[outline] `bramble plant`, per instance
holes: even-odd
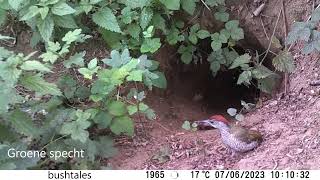
[[[207,56],[213,76],[223,69],[237,69],[240,73],[237,84],[251,85],[254,78],[258,81],[258,88],[265,92],[271,92],[272,87],[276,74],[264,66],[258,57],[252,57],[248,54],[238,54],[234,48],[237,42],[244,38],[244,31],[239,25],[239,20],[230,20],[223,0],[116,0],[112,1],[100,0],[81,0],[77,1],[65,0],[0,0],[0,26],[9,23],[17,23],[11,20],[17,20],[31,28],[33,34],[30,41],[32,48],[40,43],[45,45],[45,52],[26,54],[13,52],[1,46],[0,51],[0,169],[10,169],[43,168],[52,163],[57,167],[62,167],[72,169],[86,169],[103,168],[100,159],[112,157],[117,151],[113,144],[113,137],[122,134],[130,136],[134,135],[134,124],[132,117],[137,114],[144,115],[149,119],[155,119],[156,114],[144,101],[147,94],[139,84],[150,90],[154,87],[166,89],[167,83],[164,73],[158,70],[159,61],[148,59],[165,44],[176,48],[182,62],[186,64],[197,63],[199,52],[198,43],[205,39],[209,40],[212,51]],[[18,150],[55,150],[79,148],[85,150],[86,154],[85,159],[52,159],[48,158],[40,159],[11,159],[6,156],[7,150],[13,147]],[[91,32],[99,32],[110,49],[110,56],[103,59],[93,58],[85,61],[86,51],[78,52],[71,51],[79,44],[87,41],[90,37]],[[211,8],[214,18],[223,24],[223,28],[216,32],[212,32],[193,21],[188,22],[175,14],[180,13],[193,16],[199,7]],[[59,63],[63,65],[64,71],[75,70],[77,78],[70,74],[64,74],[52,79],[48,78],[54,72],[53,68]],[[275,63],[276,69],[291,70],[291,66],[283,68],[283,59],[281,55]],[[1,41],[11,39],[13,37],[0,36]],[[186,123],[185,128],[193,129],[196,127]],[[99,134],[99,129],[108,133]]]
[[[61,40],[65,43],[61,46],[59,42],[48,42],[47,51],[36,58],[34,52],[26,56],[1,48],[0,75],[1,79],[0,100],[1,140],[0,153],[1,169],[23,169],[35,166],[39,160],[42,165],[51,161],[58,163],[64,163],[72,168],[92,168],[98,165],[96,159],[110,157],[116,152],[111,136],[89,136],[89,129],[96,125],[98,129],[108,129],[116,135],[123,133],[132,136],[134,132],[134,124],[130,116],[139,113],[145,114],[148,119],[155,119],[155,112],[141,101],[146,97],[144,92],[132,87],[127,94],[119,94],[119,90],[131,82],[136,83],[143,83],[150,88],[154,86],[165,88],[166,84],[163,74],[157,70],[158,66],[157,61],[149,60],[145,54],[137,58],[132,58],[127,49],[121,53],[115,50],[111,51],[111,58],[100,60],[93,58],[86,66],[83,58],[84,52],[78,53],[63,62],[64,66],[77,68],[84,78],[91,80],[90,85],[82,87],[71,75],[64,75],[59,78],[58,82],[54,83],[47,82],[44,77],[52,72],[52,65],[64,59],[64,54],[69,51],[69,47],[76,42],[81,42],[88,37],[81,33],[80,28],[67,33]],[[40,160],[35,158],[33,162],[23,163],[24,159],[11,159],[6,156],[8,149],[13,147],[18,150],[26,150],[33,142],[37,142],[34,149],[58,150],[62,148],[69,151],[75,148],[83,149],[86,153],[86,159],[78,159],[72,164],[68,164],[66,159],[55,160],[51,159]],[[80,100],[92,104],[86,107],[76,105]],[[100,63],[108,64],[108,68],[101,68]],[[71,101],[76,104],[72,106],[68,105]],[[93,76],[98,77],[93,80]]]

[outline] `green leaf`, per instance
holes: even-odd
[[[196,44],[197,44],[198,40],[197,34],[195,32],[194,34],[190,34],[188,38],[189,39],[191,43]]]
[[[158,61],[151,60],[152,65],[148,68],[150,71],[154,71],[154,70],[158,69],[158,68],[160,64]]]
[[[225,0],[205,0],[205,2],[208,6],[213,7],[220,5],[225,5]]]
[[[131,105],[127,106],[127,108],[129,115],[131,115],[135,114],[138,110],[137,105]]]
[[[237,109],[233,108],[229,108],[228,107],[227,112],[230,116],[235,116],[237,113]]]
[[[179,10],[180,8],[180,0],[160,0],[161,3],[165,5],[167,9],[172,10]]]
[[[24,99],[20,96],[17,93],[15,88],[10,86],[8,83],[2,82],[0,80],[0,114],[5,113],[7,112],[10,106],[8,105],[13,105],[16,103],[22,102]]]
[[[223,22],[227,22],[229,19],[229,13],[225,12],[216,12],[214,15],[215,19],[220,21]]]
[[[8,117],[8,120],[13,128],[19,133],[24,135],[34,137],[38,136],[38,129],[37,129],[32,121],[32,120],[28,114],[19,110],[15,110],[11,112]]]
[[[98,151],[97,155],[101,156],[105,158],[109,158],[114,156],[118,152],[116,148],[114,147],[113,138],[106,136],[101,136],[103,137],[99,137],[99,144],[98,142],[97,145],[96,144]]]
[[[252,76],[251,71],[243,71],[239,76],[237,83],[238,85],[239,83],[239,85],[244,83],[245,84],[251,84],[250,81],[252,80]]]
[[[111,31],[121,33],[121,30],[118,23],[116,18],[111,9],[107,7],[104,7],[97,12],[92,15],[92,19],[95,23],[101,27]]]
[[[7,11],[3,9],[0,8],[0,26],[4,25],[6,23],[7,19]]]
[[[290,73],[294,71],[295,67],[294,63],[294,59],[290,52],[286,51],[280,51],[278,55],[274,58],[273,57],[272,63],[273,65],[278,71]]]
[[[262,65],[256,65],[252,71],[252,76],[257,79],[261,79],[266,78],[269,76],[274,74],[273,72],[264,66]]]
[[[22,77],[21,76],[20,82],[24,87],[28,89],[36,92],[42,94],[48,94],[55,95],[59,96],[62,95],[61,91],[60,91],[56,85],[56,84],[46,82],[43,78],[37,75],[26,75]]]
[[[197,36],[201,39],[204,39],[208,37],[210,37],[210,33],[206,30],[200,30],[197,32]]]
[[[133,18],[132,15],[133,17],[133,10],[132,12],[130,7],[126,7],[122,9],[121,12],[121,18],[122,22],[126,24],[130,24],[132,22]]]
[[[279,81],[276,75],[271,75],[266,78],[260,79],[258,79],[258,88],[262,91],[266,93],[267,93],[271,94],[274,89],[279,82]]]
[[[154,111],[154,109],[153,111],[150,107],[149,109],[147,109],[144,113],[147,117],[149,120],[153,120],[156,119],[156,115]]]
[[[311,35],[311,28],[312,30],[314,25],[310,22],[296,22],[292,25],[292,29],[288,34],[288,36],[286,40],[286,44],[291,44],[297,41],[298,40],[308,41]]]
[[[17,70],[17,66],[20,62],[21,64],[22,59],[20,57],[16,56],[11,56],[5,61],[0,61],[0,80],[1,80],[1,77],[8,85],[12,85],[16,84],[16,83],[22,72],[22,70],[18,69]]]
[[[230,32],[231,38],[234,40],[239,40],[244,38],[244,33],[242,28],[239,28],[239,21],[237,20],[230,20],[232,21],[228,21],[225,25],[226,29]]]
[[[124,0],[124,4],[132,9],[138,8],[142,8],[150,4],[151,1],[149,0]]]
[[[66,44],[70,44],[77,41],[77,40],[81,38],[81,34],[82,30],[80,29],[76,29],[72,31],[68,31],[64,36],[62,39],[62,41],[66,42]]]
[[[95,58],[91,60],[88,64],[88,69],[90,69],[91,70],[96,68],[97,66],[97,59]]]
[[[226,43],[228,39],[227,38],[224,34],[222,34],[215,32],[217,33],[215,33],[211,35],[212,43],[211,41],[211,46],[214,51],[217,51],[221,49],[222,47],[222,43]]]
[[[160,13],[157,13],[155,12],[153,17],[152,20],[151,24],[156,28],[162,30],[164,34],[167,34],[167,30],[168,31],[166,26],[166,22],[164,18],[162,17]]]
[[[244,120],[244,116],[241,114],[237,114],[235,117],[236,120],[239,121],[243,121]]]
[[[93,75],[98,72],[99,67],[95,67],[97,68],[90,70],[92,69],[84,68],[80,68],[79,67],[78,72],[83,75],[85,79],[89,79],[91,80]]]
[[[189,64],[192,60],[194,50],[195,52],[195,47],[192,45],[187,46],[181,45],[180,46],[178,50],[178,54],[179,53],[181,54],[181,58],[182,62],[186,63],[184,64]]]
[[[192,61],[192,54],[190,52],[186,52],[182,54],[181,57],[181,61],[186,64],[190,64]]]
[[[160,38],[146,38],[143,42],[143,44],[142,44],[140,49],[141,53],[146,53],[148,52],[153,53],[157,51],[161,46]]]
[[[129,75],[130,76],[127,76],[126,80],[129,81],[135,81],[142,82],[142,78],[144,71],[140,70],[133,70],[135,71],[131,71]]]
[[[227,30],[231,30],[237,28],[238,28],[239,24],[239,21],[237,20],[230,20],[232,21],[228,21],[225,25],[225,27]]]
[[[108,112],[104,111],[99,111],[93,119],[93,121],[99,125],[99,127],[104,128],[108,128],[111,123],[112,119],[112,117]]]
[[[39,11],[40,14],[43,21],[47,16],[49,11],[49,8],[47,7],[42,7],[44,8],[40,8]]]
[[[154,32],[154,26],[150,26],[144,31],[143,32],[143,37],[146,38],[151,38],[153,36]]]
[[[180,35],[180,33],[179,29],[175,28],[172,28],[166,38],[166,41],[171,45],[173,45],[177,43],[177,42],[184,41],[184,39],[185,39],[183,35]]]
[[[138,108],[139,106],[139,111],[143,111],[142,112],[147,110],[148,108],[149,110],[149,106],[142,102],[140,104],[139,102]]]
[[[212,61],[210,64],[210,70],[214,73],[212,74],[216,74],[220,69],[220,63],[217,61]]]
[[[234,50],[230,50],[227,48],[223,48],[222,51],[223,49],[223,54],[225,58],[225,63],[223,63],[227,66],[228,66],[233,63],[234,60],[238,57],[239,57],[239,54]]]
[[[97,59],[95,58],[91,60],[88,64],[88,68],[80,68],[79,67],[78,72],[84,76],[84,78],[88,79],[92,79],[92,76],[96,73],[97,73],[100,67],[98,66],[97,65]]]
[[[139,25],[135,24],[130,24],[127,28],[127,30],[130,36],[136,39],[139,39],[141,31],[141,29]]]
[[[77,112],[77,116],[78,116],[77,120],[70,122],[65,122],[62,126],[61,130],[60,131],[61,134],[70,135],[73,140],[78,140],[83,143],[84,143],[88,140],[89,136],[89,134],[87,130],[86,129],[90,126],[90,122],[86,120],[90,117],[90,114],[85,112],[82,112],[78,110]]]
[[[311,36],[308,42],[307,43],[306,42],[302,51],[303,54],[308,54],[315,50],[320,51],[320,32],[317,30],[313,30],[311,34]]]
[[[99,31],[102,35],[103,40],[107,43],[108,47],[110,47],[110,49],[117,50],[121,48],[122,48],[122,42],[121,42],[124,38],[125,37],[120,34],[115,32],[114,32],[101,28],[99,28]],[[141,26],[137,25],[139,29],[141,28],[139,27]],[[129,28],[129,27],[131,24],[127,27]]]
[[[251,56],[249,54],[245,54],[243,55],[242,55],[238,57],[234,60],[232,64],[229,68],[229,69],[233,69],[239,67],[243,67],[244,64],[248,64],[250,62]]]
[[[223,28],[220,32],[221,36],[222,35],[227,39],[229,39],[231,36],[230,32],[228,30],[224,29]]]
[[[18,140],[19,137],[17,133],[13,131],[13,129],[6,125],[2,124],[0,124],[0,141],[3,142],[12,142]]]
[[[191,15],[193,15],[196,7],[196,0],[182,0],[181,3],[182,9],[184,10]]]
[[[277,37],[273,36],[272,35],[271,42],[272,47],[279,49],[283,48],[282,47],[282,46],[279,39]]]
[[[61,2],[56,4],[51,8],[51,12],[54,14],[59,15],[57,16],[62,16],[75,13],[77,11],[74,9],[66,3],[65,2]]]
[[[109,103],[107,107],[108,107],[108,109],[109,113],[115,116],[121,116],[127,113],[126,106],[123,102],[119,101],[111,101],[113,102]]]
[[[222,43],[219,41],[212,41],[211,44],[211,48],[215,51],[216,51],[222,48]]]
[[[140,25],[143,30],[147,27],[152,19],[153,15],[153,10],[150,8],[145,7],[142,11],[140,17]]]
[[[48,42],[52,35],[54,27],[54,23],[51,17],[49,16],[48,16],[42,21],[38,22],[37,26],[41,36],[46,42]]]
[[[11,149],[15,149],[16,151],[23,152],[29,152],[27,151],[32,149],[27,149],[27,145],[25,143],[21,142],[20,143],[6,144],[0,144],[0,169],[4,170],[14,170],[12,169],[19,170],[26,170],[27,168],[31,168],[37,165],[37,164],[40,159],[40,157],[33,157],[35,156],[28,158],[20,158],[22,157],[12,158],[8,157],[8,150]]]
[[[190,27],[190,34],[196,33],[199,29],[200,31],[200,27],[199,23],[198,23],[194,24],[194,25]]]
[[[167,87],[167,81],[165,76],[163,72],[155,71],[157,72],[153,72],[159,77],[155,79],[152,79],[152,82],[153,86],[163,89],[166,89]]]
[[[183,125],[182,123],[182,128],[186,130],[191,130],[191,125],[189,121],[184,121]]]
[[[0,47],[0,60],[2,60],[7,58],[14,54],[12,51],[10,51],[3,47]]]
[[[77,83],[73,78],[73,77],[69,75],[65,75],[63,76],[59,79],[57,84],[59,88],[63,91],[64,95],[69,99],[73,98],[77,87]]]
[[[74,55],[69,58],[69,60],[65,60],[63,63],[63,65],[67,68],[71,68],[72,65],[76,65],[82,67],[84,66],[84,57],[86,53],[86,51],[82,51],[84,52],[74,54]]]
[[[9,0],[8,2],[11,7],[15,10],[17,11],[17,10],[21,8],[21,5],[26,1],[24,0]]]
[[[110,59],[106,59],[108,58],[102,60],[105,64],[114,68],[118,68],[129,62],[132,58],[131,59],[130,54],[128,49],[124,49],[122,53],[120,55],[120,52],[116,50],[112,50],[110,54],[111,58]]]
[[[91,95],[90,90],[89,88],[84,86],[79,86],[81,87],[78,87],[75,93],[75,96],[80,99],[83,100],[87,99],[90,95]]]
[[[134,124],[130,117],[126,116],[122,116],[114,119],[110,127],[111,130],[114,134],[119,135],[122,133],[124,133],[130,136],[133,136],[134,132]]]
[[[232,30],[231,33],[231,38],[234,40],[240,40],[244,38],[244,32],[242,28],[236,28]]]
[[[36,70],[42,72],[53,72],[50,69],[40,62],[35,60],[29,60],[31,61],[26,61],[21,65],[21,69],[28,71]]]
[[[22,16],[20,20],[23,21],[29,20],[30,19],[34,17],[40,13],[40,9],[36,6],[30,6],[27,12],[24,16]]]
[[[71,15],[67,15],[63,16],[55,16],[53,17],[55,25],[56,25],[60,27],[73,29],[78,28],[77,23],[75,21],[74,17]]]

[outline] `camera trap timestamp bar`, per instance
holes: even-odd
[[[31,179],[36,180],[70,180],[68,179],[77,180],[118,180],[122,179],[139,180],[157,179],[174,180],[203,180],[226,179],[253,179],[270,180],[275,179],[288,180],[286,179],[295,180],[320,180],[320,170],[250,170],[20,170],[15,171],[11,170],[0,170],[0,179],[16,179],[21,180],[33,178]]]

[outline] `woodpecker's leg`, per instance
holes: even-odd
[[[231,156],[229,157],[235,158],[233,157],[237,157],[237,155],[238,155],[236,151],[231,148],[227,146],[226,149],[227,147],[227,154]]]

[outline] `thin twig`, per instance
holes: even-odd
[[[286,43],[286,39],[288,35],[287,26],[287,21],[285,8],[284,4],[284,0],[282,0],[281,5],[282,3],[282,9],[283,19],[285,34],[285,41]],[[288,81],[289,77],[288,72],[285,72],[284,75],[284,92],[285,96],[287,93],[288,87],[289,89],[288,85],[289,87]],[[287,48],[286,46],[288,45],[285,45],[285,49]]]
[[[40,151],[41,151],[47,147],[49,145],[57,141],[66,137],[67,136],[69,135],[64,135],[60,137],[52,141],[52,140],[47,144],[40,149]]]
[[[139,121],[142,126],[142,131],[144,136],[146,136],[146,130],[144,129],[146,129],[143,122],[139,111],[140,111],[139,106],[138,104],[137,109],[138,113],[137,114]],[[138,86],[136,82],[134,82],[135,86],[135,87],[137,90],[138,92]],[[137,99],[136,101],[138,101]]]
[[[273,160],[275,164],[273,168],[274,171],[278,166],[278,163],[273,157],[272,160]]]
[[[169,132],[173,132],[172,131],[165,127],[161,124],[159,122],[155,121],[155,123],[165,130]]]
[[[307,21],[310,21],[312,16],[311,14],[310,16],[309,16]],[[314,11],[320,7],[320,4],[313,10]]]
[[[282,10],[280,10],[278,14],[278,15],[275,26],[273,30],[272,36],[270,38],[269,44],[267,50],[267,51],[264,56],[260,63],[261,66],[263,62],[266,58],[268,54],[271,47],[272,39],[274,35],[279,21]]]
[[[202,0],[201,1],[208,10],[211,11],[210,7]]]
[[[285,36],[285,42],[286,40],[286,39],[288,35],[287,20],[286,16],[286,12],[284,4],[284,0],[282,0],[282,8],[283,20],[284,24]]]
[[[269,37],[267,33],[263,22],[261,16],[259,16],[261,24],[262,24],[263,30],[265,34],[265,35],[269,41]]]

